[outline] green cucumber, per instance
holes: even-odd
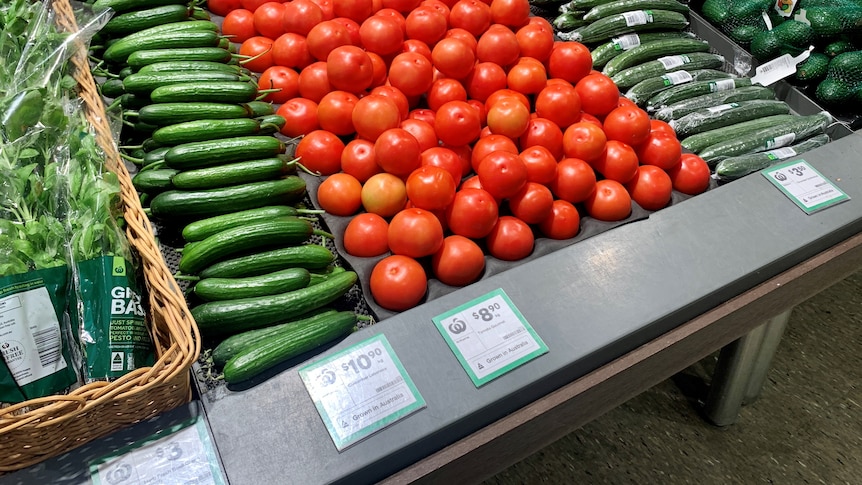
[[[254,118],[256,120],[261,124],[262,129],[266,129],[264,128],[274,130],[273,133],[280,130],[284,127],[286,123],[286,119],[282,116],[278,114],[271,115],[267,115]]]
[[[240,352],[248,349],[256,347],[270,340],[282,331],[284,325],[292,325],[296,324],[301,325],[307,320],[313,320],[320,321],[327,320],[337,313],[337,310],[330,308],[322,308],[317,310],[299,318],[290,320],[280,324],[253,330],[249,330],[234,334],[220,342],[213,351],[211,356],[214,364],[220,369],[232,358]]]
[[[106,34],[114,36],[122,36],[167,23],[184,21],[188,19],[190,15],[190,9],[188,5],[178,4],[172,4],[132,11],[114,16],[101,28],[100,32]]]
[[[611,77],[615,84],[622,89],[630,88],[639,82],[652,77],[660,76],[667,73],[683,69],[687,70],[704,69],[718,69],[724,66],[724,56],[703,52],[695,52],[687,54],[667,56],[654,60],[645,62],[625,69]]]
[[[279,180],[257,182],[216,189],[193,191],[170,190],[162,193],[153,198],[150,204],[150,208],[154,216],[170,219],[199,219],[229,213],[234,211],[251,209],[278,204],[290,204],[301,200],[306,194],[306,185],[303,179],[297,176],[289,176]]]
[[[249,108],[252,112],[252,116],[250,117],[256,118],[273,115],[276,113],[276,110],[272,103],[264,101],[253,101],[246,103]]]
[[[658,93],[684,84],[701,81],[729,78],[731,74],[722,71],[707,69],[690,71],[682,70],[672,72],[656,77],[652,77],[644,80],[634,85],[625,93],[625,97],[642,107],[654,96]]]
[[[125,94],[125,90],[123,80],[118,78],[107,79],[107,80],[99,85],[100,91],[103,97],[112,99],[117,98]]]
[[[170,31],[157,33],[133,39],[128,36],[108,47],[103,54],[104,61],[113,62],[123,62],[134,52],[138,50],[161,48],[200,47],[217,47],[222,39],[218,33],[210,31],[192,31]],[[187,22],[180,22],[176,24],[182,24]]]
[[[602,4],[611,3],[617,0],[571,0],[563,6],[569,10],[588,10],[594,7]]]
[[[245,75],[214,71],[174,71],[170,72],[148,73],[139,72],[127,76],[123,81],[125,91],[134,94],[151,94],[156,88],[180,83],[203,82],[201,83],[220,82],[250,82],[250,77]]]
[[[259,120],[248,118],[233,118],[229,119],[201,119],[177,123],[161,127],[152,133],[152,138],[159,143],[166,146],[173,146],[187,143],[219,139],[235,136],[246,136],[258,134],[261,128],[261,124]]]
[[[159,86],[150,92],[150,99],[155,103],[194,102],[241,103],[252,101],[258,96],[258,86],[252,82],[222,82],[207,80],[208,81],[183,82]]]
[[[715,173],[719,181],[725,182],[737,179],[749,174],[762,170],[778,163],[783,160],[793,157],[824,145],[830,141],[828,134],[820,134],[793,145],[772,150],[726,158],[719,161],[715,167]]]
[[[167,5],[183,5],[188,6],[189,0],[97,0],[91,4],[94,11],[100,12],[110,8],[116,13],[120,13],[133,10],[150,8]]]
[[[165,61],[155,62],[141,66],[137,72],[139,73],[150,74],[166,72],[193,72],[212,71],[223,72],[237,75],[244,74],[243,68],[237,65],[220,62],[201,60],[174,60],[172,61]]]
[[[648,111],[654,111],[665,106],[697,96],[711,93],[732,91],[738,88],[751,86],[751,79],[747,77],[742,77],[733,79],[711,80],[695,82],[686,85],[678,86],[658,93],[647,101],[646,106]]]
[[[199,277],[204,278],[216,277],[231,278],[253,276],[264,274],[291,267],[300,267],[312,270],[328,267],[335,259],[335,255],[325,246],[314,244],[308,244],[299,246],[288,247],[241,256],[216,263],[200,272]]]
[[[286,216],[295,216],[299,215],[299,210],[291,206],[267,206],[255,209],[233,212],[223,215],[208,218],[192,222],[185,226],[182,231],[183,238],[188,242],[199,241],[219,232],[249,223],[270,220],[274,218]]]
[[[822,134],[833,120],[832,116],[825,111],[817,114],[808,116],[798,116],[793,120],[779,126],[764,129],[739,135],[735,138],[712,144],[697,154],[706,161],[712,168],[722,158],[778,148],[791,144],[798,139],[804,139],[815,135]]]
[[[311,278],[309,286],[321,283],[325,281],[329,276],[343,272],[347,270],[343,267],[337,266],[331,266],[325,269],[325,271],[317,270],[310,271]]]
[[[565,32],[585,26],[590,22],[585,21],[578,12],[562,12],[552,21],[552,25],[557,32],[561,31]]]
[[[232,54],[228,50],[218,47],[203,47],[199,48],[186,48],[148,49],[136,51],[128,56],[127,64],[136,69],[142,69],[146,66],[157,63],[168,62],[203,62],[226,63],[230,62],[232,58]]]
[[[239,382],[253,378],[261,373],[289,360],[333,341],[352,332],[355,326],[357,319],[355,314],[351,312],[340,312],[324,322],[317,322],[302,324],[289,324],[282,327],[282,331],[264,343],[242,350],[224,365],[224,380],[229,384]]]
[[[209,278],[198,281],[194,287],[194,293],[204,301],[217,301],[271,295],[295,290],[308,286],[311,280],[311,273],[306,268],[290,268],[264,275],[244,278]]]
[[[676,102],[662,107],[653,113],[653,117],[659,120],[667,122],[673,119],[678,118],[698,109],[713,106],[717,106],[722,104],[759,99],[775,99],[775,92],[770,88],[758,85],[751,85],[753,86],[742,87],[727,91],[714,92],[693,97]]]
[[[274,136],[256,136],[252,135],[180,144],[170,148],[165,157],[166,163],[172,168],[183,170],[206,167],[226,163],[246,160],[272,157],[285,152],[286,144]]]
[[[790,113],[790,108],[785,102],[777,100],[750,100],[699,109],[682,117],[668,122],[680,140],[689,136],[714,129],[768,116]]]
[[[602,71],[606,76],[612,76],[625,69],[648,61],[655,60],[661,57],[679,54],[685,54],[695,52],[707,52],[710,48],[708,42],[694,38],[692,39],[664,39],[646,43],[622,53],[609,61],[604,67]]]
[[[276,179],[286,175],[290,175],[296,173],[296,166],[292,159],[285,156],[284,158],[276,157],[232,163],[198,169],[184,170],[173,179],[173,187],[184,190],[190,190],[209,189],[259,181]]]
[[[138,121],[154,125],[156,129],[166,126],[191,121],[221,119],[251,118],[251,110],[244,104],[198,102],[196,103],[166,103],[150,104],[138,110]]]
[[[191,309],[191,314],[203,334],[210,335],[217,333],[234,333],[238,331],[264,327],[323,307],[344,296],[359,279],[354,271],[346,271],[330,277],[323,283],[275,295],[203,303]]]
[[[594,69],[601,69],[610,60],[623,53],[639,46],[656,40],[669,39],[691,39],[696,37],[691,32],[679,31],[661,31],[657,32],[630,33],[613,38],[607,42],[600,45],[591,51],[591,55]]]
[[[169,147],[159,147],[145,153],[142,162],[142,166],[145,167],[152,165],[159,162],[163,162],[165,155],[169,149]]]
[[[593,22],[611,15],[638,10],[658,10],[671,11],[686,14],[690,11],[689,6],[676,0],[619,0],[595,6],[585,13],[583,17],[586,21]]]
[[[597,43],[625,33],[638,32],[648,30],[683,30],[689,25],[686,16],[678,12],[655,9],[653,10],[636,10],[612,15],[600,19],[568,35],[561,33],[557,35],[564,41],[575,41],[583,43]]]
[[[132,179],[132,183],[136,190],[140,192],[155,193],[173,188],[172,179],[179,171],[171,169],[155,169],[142,171],[136,174]]]
[[[796,115],[775,115],[756,120],[744,122],[733,125],[712,130],[691,136],[680,142],[684,148],[695,153],[699,152],[711,145],[725,141],[734,139],[746,133],[759,130],[765,128],[771,128],[780,126],[790,122],[796,119]]]

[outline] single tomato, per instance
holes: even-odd
[[[343,24],[330,20],[326,20],[314,26],[309,32],[306,39],[309,51],[312,56],[319,61],[326,61],[331,51],[337,47],[342,46],[352,45],[352,40],[349,31]]]
[[[615,140],[609,140],[606,144],[606,149],[602,156],[592,162],[593,168],[607,179],[615,180],[623,184],[627,183],[636,176],[639,163],[637,156],[634,150],[628,145],[622,142]]]
[[[619,90],[615,83],[607,76],[600,73],[593,73],[585,76],[576,83],[575,88],[581,101],[581,109],[585,112],[598,117],[603,117],[617,107],[619,96],[620,98]]]
[[[293,0],[283,4],[284,8],[282,20],[282,27],[285,32],[298,34],[304,38],[315,25],[325,20],[323,11],[317,4],[310,0]]]
[[[606,115],[603,121],[603,128],[608,140],[616,140],[625,143],[630,146],[634,147],[644,142],[650,134],[650,119],[648,113],[635,105],[629,106],[621,106],[614,109]]]
[[[362,48],[351,45],[346,45],[333,48],[326,59],[327,69],[327,78],[330,84],[336,89],[354,93],[360,93],[371,86],[374,76],[374,72],[371,59]]]
[[[704,192],[709,188],[710,176],[710,170],[708,164],[700,157],[694,154],[686,153],[681,155],[679,163],[668,171],[672,180],[673,188],[678,191],[689,195],[695,195]]]
[[[393,254],[400,254],[414,258],[418,258],[431,255],[441,246],[444,238],[442,225],[435,215],[430,211],[419,208],[410,208],[401,210],[393,216],[389,223],[388,236],[388,242],[390,250]]]
[[[431,211],[444,209],[453,201],[456,190],[456,182],[448,171],[442,168],[431,166],[420,166],[408,176],[406,183],[408,198],[415,207]]]
[[[571,203],[567,201],[558,199],[553,201],[551,212],[549,216],[539,224],[539,231],[545,236],[551,239],[561,240],[568,239],[575,237],[579,231],[580,227],[580,216],[576,207]]]
[[[669,135],[663,131],[651,132],[646,141],[636,147],[636,153],[641,164],[653,165],[665,170],[669,170],[678,164],[682,153],[682,147],[675,135]]]
[[[319,207],[329,213],[338,216],[349,216],[355,214],[361,207],[361,194],[362,185],[356,178],[351,175],[344,173],[336,173],[329,176],[320,183],[317,190],[317,196]]]
[[[385,131],[378,136],[374,144],[375,157],[378,164],[385,172],[401,177],[405,177],[420,166],[421,147],[415,137],[407,131],[401,128],[394,128]]]
[[[471,167],[474,172],[478,172],[480,162],[490,153],[501,150],[514,154],[519,154],[518,146],[512,139],[506,136],[498,134],[491,134],[477,140],[473,147],[471,153]]]
[[[341,168],[341,154],[345,146],[343,142],[334,134],[328,131],[322,130],[316,130],[307,134],[300,140],[295,149],[295,156],[301,158],[303,166],[312,171],[320,173],[322,175],[330,175],[339,172]]]
[[[461,188],[456,194],[453,201],[446,210],[446,217],[447,225],[452,233],[473,239],[484,238],[493,228],[499,216],[498,211],[499,207],[494,197],[484,189],[474,188]]]
[[[537,116],[552,121],[562,130],[579,121],[581,117],[581,101],[574,87],[568,84],[555,83],[548,85],[537,94],[535,101],[535,111]]]
[[[638,169],[637,173],[634,178],[624,185],[634,201],[643,208],[650,211],[658,210],[667,206],[671,199],[672,191],[672,182],[670,176],[662,169],[653,165],[641,165]]]
[[[384,96],[371,94],[363,97],[356,102],[351,114],[352,124],[357,134],[361,137],[372,142],[376,141],[380,134],[389,129],[399,127],[401,120],[401,115],[398,107],[393,100]]]
[[[520,156],[527,168],[527,178],[528,182],[534,182],[546,185],[550,184],[555,177],[557,169],[557,158],[546,147],[539,145],[535,145],[525,149],[520,152]]]
[[[324,96],[320,101],[318,105],[318,121],[322,129],[326,130],[341,136],[355,134],[355,128],[353,124],[352,117],[353,110],[359,100],[355,94],[346,91],[334,90]]]
[[[513,154],[507,151],[495,151],[485,156],[480,163],[477,174],[483,187],[497,199],[504,199],[515,195],[527,182],[527,170],[526,165],[518,154]]]
[[[443,283],[452,286],[464,286],[474,282],[481,276],[485,266],[484,254],[481,248],[475,241],[460,235],[450,235],[444,239],[443,243],[432,257],[431,265],[434,276]]]
[[[435,113],[434,129],[437,135],[442,142],[449,145],[465,145],[471,143],[477,139],[482,128],[479,113],[471,105],[464,101],[450,101],[443,104]]]
[[[601,157],[605,149],[607,140],[604,132],[600,126],[588,121],[580,121],[571,125],[565,130],[563,138],[564,153],[566,157],[580,159],[590,162]]]
[[[302,69],[311,64],[314,60],[308,51],[306,38],[299,34],[288,32],[276,38],[272,45],[272,49],[273,63],[278,66]]]
[[[372,257],[379,256],[389,251],[388,242],[388,222],[378,214],[370,213],[362,213],[353,217],[345,228],[342,241],[346,252],[352,256],[363,257]]]
[[[372,270],[369,283],[369,288],[375,302],[383,308],[393,311],[402,311],[412,308],[421,302],[427,291],[427,276],[421,264],[414,259],[403,255],[392,255],[384,258],[376,264]]]
[[[376,162],[373,143],[367,140],[359,139],[354,139],[347,143],[341,155],[341,170],[353,176],[363,184],[372,176],[381,172],[382,170]]]
[[[391,217],[403,209],[407,201],[406,187],[403,181],[397,176],[387,173],[379,173],[370,177],[363,185],[361,193],[361,198],[364,209],[368,212],[377,214],[383,217]]]
[[[548,217],[551,213],[554,197],[551,191],[544,185],[533,182],[527,182],[523,188],[517,193],[509,198],[508,204],[512,214],[525,222],[529,224],[538,224]]]
[[[622,184],[614,180],[605,179],[597,182],[595,190],[583,203],[588,215],[598,220],[607,221],[619,221],[628,217],[631,212],[631,198],[628,192]]]
[[[490,254],[499,259],[506,261],[515,261],[523,259],[531,254],[534,246],[535,240],[532,230],[527,223],[514,216],[501,216],[485,239],[486,245]]]
[[[307,134],[320,128],[317,116],[318,105],[313,101],[300,97],[296,97],[285,102],[277,109],[276,113],[285,119],[285,124],[281,127],[280,132],[284,135],[292,138]]]
[[[258,87],[260,91],[275,90],[267,93],[261,100],[278,104],[283,104],[299,95],[299,75],[294,69],[284,66],[276,65],[270,67],[263,71],[258,80]]]
[[[222,33],[230,38],[232,42],[242,43],[251,38],[258,35],[254,25],[254,13],[245,9],[235,9],[225,15],[222,24]]]
[[[578,42],[555,42],[548,59],[548,73],[550,77],[563,79],[573,84],[578,83],[583,78],[589,74],[592,68],[592,59],[590,51],[586,46]]]
[[[586,162],[580,159],[574,158],[566,158],[557,163],[555,176],[550,185],[552,193],[559,199],[564,200],[573,204],[579,203],[587,199],[595,190],[597,179],[594,169]]]

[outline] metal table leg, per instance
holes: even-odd
[[[777,351],[779,344],[787,326],[792,310],[792,308],[766,321],[765,330],[760,350],[748,381],[748,385],[743,400],[743,405],[752,403],[758,399],[760,395],[773,359]]]

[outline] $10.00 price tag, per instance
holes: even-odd
[[[498,289],[434,318],[433,321],[451,349],[458,359],[476,387],[480,386],[541,355],[547,352],[548,348],[511,301],[502,289]]]
[[[425,406],[425,402],[394,352],[385,336],[380,334],[318,362],[306,366],[299,370],[299,374],[335,444],[339,451]]]
[[[849,197],[804,160],[796,160],[779,164],[763,171],[763,175],[789,198],[808,214],[818,211],[835,204],[849,199]]]

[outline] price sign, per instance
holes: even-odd
[[[187,422],[176,426],[168,431],[167,435],[163,432],[152,437],[121,449],[117,452],[90,464],[91,479],[94,485],[132,485],[193,483],[200,485],[224,485],[226,481],[221,471],[209,432],[203,419],[199,417],[193,422]]]
[[[810,214],[843,201],[849,200],[849,196],[824,177],[813,167],[804,160],[794,160],[771,167],[762,172],[765,177],[808,214]]]
[[[380,334],[323,360],[306,366],[299,370],[300,376],[338,450],[341,451],[354,443],[424,407],[425,402],[394,352],[385,336]]]
[[[456,356],[476,387],[480,386],[547,352],[548,348],[502,289],[498,289],[432,319],[451,350]]]

